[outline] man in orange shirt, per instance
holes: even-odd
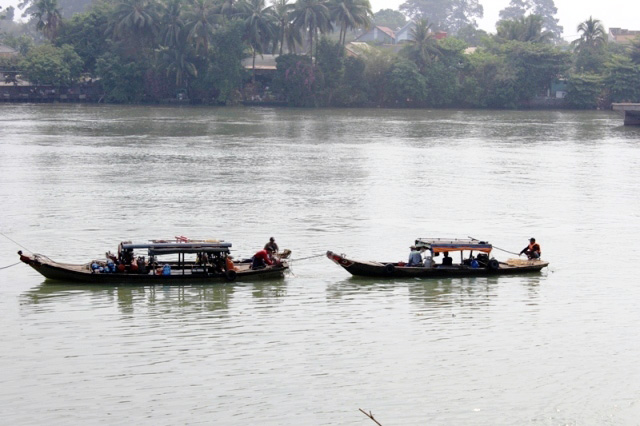
[[[529,259],[539,259],[541,255],[541,249],[540,245],[536,242],[535,238],[530,238],[530,242],[528,246],[523,249],[520,253],[520,255],[525,254],[527,255]]]

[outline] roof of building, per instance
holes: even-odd
[[[630,41],[637,37],[640,37],[640,30],[631,30],[619,28],[609,28],[609,34],[612,41],[617,42],[623,42]]]
[[[382,31],[388,35],[393,38],[395,38],[395,36],[394,31],[387,27],[380,26],[376,26],[378,29]]]
[[[267,54],[262,55],[256,55],[255,62],[255,70],[276,70],[277,66],[276,59],[279,55]],[[242,60],[242,66],[246,69],[253,69],[253,58],[249,57]]]
[[[413,26],[415,26],[415,22],[412,20],[411,20],[408,22],[394,33],[398,34],[407,31]]]
[[[395,40],[395,35],[394,31],[387,27],[379,26],[376,26],[372,27],[367,31],[363,33],[355,39],[358,40],[362,38],[366,35],[377,29],[385,34]]]
[[[8,46],[0,44],[0,54],[8,54],[12,55],[14,54],[18,54],[18,52],[14,49]]]

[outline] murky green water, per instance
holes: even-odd
[[[552,267],[540,274],[496,278],[386,281],[355,279],[323,257],[293,263],[293,273],[282,280],[185,287],[87,287],[46,282],[24,264],[1,270],[0,405],[4,424],[287,424],[374,424],[357,409],[371,410],[378,421],[386,425],[636,425],[640,416],[640,287],[637,283],[640,233],[640,129],[624,128],[620,116],[604,112],[306,110],[0,105],[0,231],[27,248],[61,261],[83,262],[116,248],[117,242],[183,235],[233,241],[236,256],[249,256],[272,236],[296,258],[318,255],[329,249],[363,259],[405,260],[409,244],[417,237],[477,237],[517,252],[535,235]],[[0,268],[16,262],[18,246],[0,235]],[[513,257],[496,250],[498,258]]]

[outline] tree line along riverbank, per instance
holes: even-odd
[[[248,103],[314,107],[542,108],[608,108],[612,102],[640,102],[640,38],[628,44],[609,43],[602,23],[590,17],[578,27],[580,37],[570,44],[564,43],[545,28],[542,16],[532,15],[498,21],[495,34],[475,34],[472,40],[461,31],[436,39],[434,24],[416,15],[405,42],[397,45],[349,44],[346,39],[374,24],[368,0],[278,0],[268,7],[263,0],[218,1],[126,0],[119,3],[97,0],[87,11],[63,20],[55,0],[42,0],[33,4],[32,19],[40,38],[24,32],[3,33],[0,43],[14,48],[17,54],[0,57],[0,68],[4,81],[0,86],[0,101],[147,103],[173,102],[224,105]],[[261,66],[267,58],[275,59],[271,66]],[[351,19],[339,12],[349,7]]]

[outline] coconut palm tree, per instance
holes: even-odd
[[[165,5],[164,12],[162,19],[162,25],[160,42],[163,46],[172,47],[178,46],[181,42],[181,38],[184,32],[184,22],[181,15],[183,0],[171,0]]]
[[[202,56],[206,56],[215,27],[219,21],[221,15],[217,14],[214,4],[211,0],[191,0],[191,9],[186,18],[187,23],[186,27],[188,30],[188,41],[194,44],[198,54]]]
[[[186,42],[172,47],[161,46],[158,52],[160,62],[165,69],[168,76],[175,75],[175,80],[176,88],[184,88],[189,94],[189,80],[191,77],[196,78],[198,73],[195,65],[191,60],[191,48]]]
[[[420,19],[415,22],[415,26],[409,31],[409,44],[407,48],[409,56],[416,64],[422,73],[428,64],[432,62],[434,58],[440,55],[440,51],[438,48],[437,42],[431,30],[431,25],[427,19]]]
[[[301,31],[309,32],[309,55],[313,58],[313,51],[314,39],[317,39],[318,32],[323,33],[333,30],[330,17],[330,12],[324,0],[297,0],[292,13],[294,27]]]
[[[551,42],[555,35],[550,31],[543,31],[544,20],[542,16],[536,15],[529,15],[529,16],[508,20],[502,20],[497,23],[497,38],[506,41],[515,41],[539,43],[544,43]]]
[[[339,42],[344,46],[346,42],[346,34],[349,29],[364,28],[369,27],[372,21],[372,15],[371,6],[369,0],[334,0],[329,3],[329,7],[331,14],[331,18],[336,24],[340,25],[340,29]]]
[[[606,32],[602,24],[599,20],[591,18],[581,23],[577,28],[578,32],[581,33],[580,38],[572,42],[575,53],[575,68],[580,71],[598,73],[602,71],[607,58],[606,57],[605,48],[607,41],[607,37]]]
[[[121,0],[116,6],[109,29],[114,38],[122,42],[132,55],[138,54],[142,51],[144,54],[146,48],[153,44],[156,31],[159,21],[157,13],[156,4],[151,0]]]
[[[244,18],[244,32],[243,39],[248,43],[252,51],[253,67],[253,80],[255,84],[255,62],[256,54],[262,54],[265,46],[269,44],[275,37],[277,29],[276,19],[273,14],[273,6],[266,7],[265,0],[244,0],[238,4],[239,15]]]
[[[35,6],[35,12],[32,13],[32,17],[36,18],[37,22],[36,26],[37,30],[41,31],[45,37],[51,41],[55,39],[59,28],[62,23],[62,19],[60,11],[58,7],[57,0],[39,0]]]
[[[229,19],[236,15],[238,13],[238,9],[237,0],[221,0],[218,6],[218,13],[219,13],[226,18]]]
[[[296,44],[302,44],[301,32],[294,28],[292,21],[292,12],[294,9],[294,5],[288,2],[290,0],[275,0],[273,6],[273,12],[272,12],[277,24],[277,39],[274,40],[274,51],[279,44],[279,55],[282,55],[285,42],[285,40],[289,51],[295,51]]]
[[[590,15],[589,19],[579,24],[577,28],[577,32],[581,34],[579,38],[572,42],[572,45],[577,52],[585,50],[589,50],[593,51],[598,50],[606,45],[607,41],[607,34],[600,20],[594,19]]]

